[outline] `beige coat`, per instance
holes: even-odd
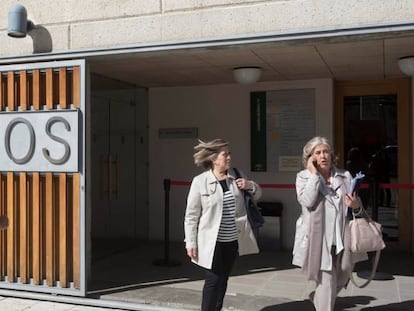
[[[327,227],[326,216],[326,209],[336,207],[341,215],[337,215],[341,221],[339,225],[341,243],[345,249],[341,252],[341,269],[347,274],[352,270],[354,263],[366,259],[367,257],[366,253],[354,254],[350,252],[348,212],[348,208],[344,203],[344,196],[350,192],[350,185],[352,177],[348,171],[334,169],[332,175],[332,185],[334,189],[337,189],[335,197],[325,185],[320,176],[311,173],[307,170],[303,170],[297,174],[296,183],[296,189],[298,201],[300,203],[302,212],[296,223],[296,230],[293,254],[293,264],[303,268],[309,279],[317,280],[319,275],[320,270],[328,271],[332,270],[333,263],[332,262],[331,249],[334,232]]]
[[[198,258],[192,262],[210,270],[212,264],[214,252],[223,210],[223,189],[211,170],[209,170],[195,177],[192,181],[187,200],[187,204],[184,223],[185,241],[187,248],[193,247],[198,249]],[[236,223],[238,234],[238,249],[239,255],[245,255],[259,252],[256,240],[253,232],[247,219],[244,203],[243,193],[238,188],[235,182],[235,172],[231,169],[228,174],[229,188],[235,196],[236,206]],[[256,201],[261,195],[261,189],[257,183],[250,181],[253,186],[253,197]]]

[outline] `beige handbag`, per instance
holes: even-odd
[[[357,218],[353,215],[353,219],[349,223],[351,239],[351,251],[359,253],[364,252],[368,252],[379,251],[385,248],[385,244],[383,240],[382,233],[382,225],[372,220],[364,209],[365,217]]]
[[[351,252],[357,253],[370,252],[376,251],[375,256],[373,260],[373,264],[371,273],[369,277],[363,284],[359,285],[353,280],[352,271],[350,276],[352,283],[356,286],[360,288],[366,287],[374,277],[376,272],[380,256],[381,250],[385,248],[385,244],[382,235],[382,226],[378,223],[371,219],[364,209],[363,211],[364,217],[359,218],[355,218],[355,215],[353,213],[353,219],[349,222],[351,241]]]

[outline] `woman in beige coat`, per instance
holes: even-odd
[[[347,171],[336,168],[334,151],[327,139],[323,137],[314,137],[304,146],[302,159],[305,169],[297,173],[296,184],[297,198],[302,212],[296,224],[296,232],[293,253],[293,264],[302,267],[303,272],[307,275],[308,279],[316,282],[316,290],[309,295],[317,311],[333,311],[337,294],[347,283],[355,262],[366,259],[366,254],[352,254],[350,250],[348,220],[348,211],[358,213],[362,206],[358,197],[351,193],[351,174]]]
[[[242,190],[248,190],[256,201],[261,196],[261,189],[258,184],[251,180],[246,179],[243,173],[242,178],[236,179],[235,171],[231,169],[231,156],[228,142],[221,139],[216,139],[208,142],[199,141],[198,145],[193,148],[197,151],[194,155],[195,164],[204,167],[206,171],[194,177],[188,195],[184,224],[186,251],[192,261],[205,269],[206,273],[201,306],[201,311],[217,311],[221,310],[227,286],[227,282],[233,265],[237,256],[259,252],[255,237],[247,218]]]

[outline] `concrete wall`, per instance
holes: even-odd
[[[150,239],[163,239],[164,208],[163,178],[182,181],[191,181],[194,175],[202,171],[193,164],[193,146],[197,144],[197,139],[160,139],[157,132],[161,128],[171,128],[194,127],[198,128],[200,139],[205,140],[216,138],[223,138],[231,142],[233,165],[240,168],[251,178],[260,183],[294,183],[296,173],[292,172],[275,173],[250,171],[250,91],[265,90],[315,88],[316,120],[316,133],[309,133],[309,138],[315,135],[324,135],[332,140],[333,134],[333,84],[332,80],[314,80],[272,83],[258,83],[252,86],[226,85],[193,87],[159,88],[151,89],[149,95],[149,122],[150,126],[149,135],[149,152],[150,230],[149,235]],[[281,201],[284,205],[282,229],[284,237],[283,245],[287,248],[292,247],[295,222],[300,210],[297,203],[294,189],[264,189],[263,199]],[[170,232],[171,240],[183,241],[183,221],[188,187],[178,186],[172,186],[170,196]]]
[[[132,0],[117,1],[87,0],[82,1],[74,0],[57,1],[37,0],[19,1],[28,10],[28,16],[38,27],[30,34],[35,40],[28,36],[22,39],[9,38],[6,34],[9,8],[18,1],[13,0],[2,0],[0,6],[0,57],[15,55],[30,54],[34,52],[54,52],[96,49],[174,41],[188,41],[251,35],[261,33],[298,33],[324,29],[350,28],[378,24],[384,25],[413,21],[414,11],[414,2],[397,0],[335,0],[274,0],[270,1],[254,0]]]

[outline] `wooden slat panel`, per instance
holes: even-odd
[[[7,275],[7,281],[16,283],[19,279],[19,283],[56,287],[58,282],[60,287],[67,288],[73,281],[73,286],[79,290],[81,284],[80,275],[81,268],[80,253],[80,174],[69,175],[65,173],[55,175],[50,172],[43,175],[37,172],[31,173],[20,172],[18,176],[8,171],[6,175],[0,174],[0,214],[6,214],[9,218],[9,229],[0,232],[0,283]],[[36,68],[31,72],[20,70],[18,80],[14,72],[8,72],[6,76],[0,74],[0,109],[4,110],[6,103],[9,110],[29,110],[54,109],[57,103],[61,109],[71,108],[70,103],[75,108],[80,108],[80,67],[75,67],[72,72],[66,68],[59,68],[58,72],[48,68],[45,75]]]
[[[15,274],[14,275],[14,280],[17,281],[17,277],[19,272],[19,255],[18,253],[20,245],[20,241],[18,237],[19,219],[19,197],[18,193],[19,189],[19,184],[17,176],[13,173],[14,177],[13,179],[14,185],[13,203],[14,214],[13,219],[14,217],[14,228],[13,232],[14,240],[14,247],[13,245],[14,251],[14,260],[13,262]]]
[[[46,71],[46,105],[47,109],[53,109],[53,73],[52,68],[47,68]]]
[[[8,91],[7,101],[7,106],[9,110],[14,111],[15,109],[15,89],[14,72],[10,72],[12,71],[8,72],[8,76],[7,81],[8,81],[7,85]]]
[[[49,109],[53,109],[53,72],[52,68],[48,68],[47,70],[46,68],[46,108]]]
[[[14,176],[13,172],[7,172],[7,213],[9,220],[9,224],[7,238],[7,278],[10,283],[15,281],[15,226],[16,221],[15,216],[15,201],[14,203],[15,185]]]
[[[53,286],[54,282],[54,256],[55,258],[54,249],[54,219],[53,188],[53,177],[52,173],[46,173],[45,205],[46,219],[45,217],[46,225],[45,231],[46,249],[46,282],[48,286]]]
[[[27,72],[23,70],[21,71],[20,72],[20,102],[19,104],[21,109],[23,110],[27,110]]]
[[[20,217],[19,232],[20,250],[19,257],[20,267],[19,271],[20,275],[20,281],[23,283],[28,283],[29,278],[28,271],[28,259],[29,261],[27,244],[28,242],[28,218],[27,183],[27,173],[21,172],[19,178],[20,183],[19,188],[20,201],[19,199],[20,207]]]
[[[73,70],[73,91],[72,89],[73,106],[76,108],[80,108],[80,67],[74,67]]]
[[[80,174],[76,172],[73,176],[72,192],[73,204],[73,230],[72,228],[73,234],[73,280],[75,288],[80,288],[80,195],[79,191],[80,183]]]
[[[69,222],[67,208],[67,179],[65,173],[61,173],[59,176],[59,279],[61,287],[68,287],[68,259],[67,255],[69,244],[68,246],[67,230],[67,226]]]
[[[66,68],[60,68],[59,71],[59,102],[60,108],[64,109],[68,108],[67,105],[67,73]]]
[[[38,172],[34,172],[32,178],[32,207],[33,211],[32,224],[33,231],[32,236],[32,246],[33,268],[32,266],[33,274],[33,283],[36,285],[41,284],[41,232],[42,228],[41,215],[41,211],[40,196],[41,198],[40,189],[40,175]]]
[[[0,266],[0,276],[3,281],[7,271],[7,245],[6,240],[7,234],[7,230],[4,230],[0,231],[0,257],[1,261]],[[3,215],[7,214],[7,203],[6,198],[7,200],[6,191],[6,176],[0,173],[0,213]]]
[[[38,69],[34,69],[32,75],[32,86],[33,96],[32,94],[33,100],[33,104],[32,102],[33,107],[35,110],[39,110],[40,108],[40,72]]]

